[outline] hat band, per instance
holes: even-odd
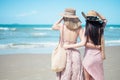
[[[65,15],[77,15],[75,13],[65,12]]]

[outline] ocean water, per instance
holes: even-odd
[[[0,24],[0,54],[17,54],[15,53],[26,54],[32,53],[34,54],[38,53],[39,54],[44,53],[42,54],[51,53],[53,49],[54,49],[58,42],[59,38],[59,31],[53,31],[51,28],[52,25],[22,25],[12,25]],[[120,25],[107,25],[105,29],[105,42],[106,46],[120,46]]]

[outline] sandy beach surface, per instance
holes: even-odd
[[[55,80],[55,73],[51,71],[50,65],[51,63],[51,54],[11,54],[9,55],[0,55],[0,80]],[[104,62],[104,68],[105,76],[105,80],[119,80],[120,78],[120,64],[119,59],[120,61],[120,56],[119,52],[120,50],[120,46],[117,46],[113,47],[106,47],[106,60]],[[84,53],[84,50],[82,49],[80,49],[82,54]]]

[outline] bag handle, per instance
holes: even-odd
[[[64,25],[60,27],[62,27],[61,30],[63,31],[59,32],[62,34],[60,34],[60,38],[59,42],[61,47],[63,47],[64,41]]]

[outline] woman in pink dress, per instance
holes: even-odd
[[[85,80],[104,80],[103,62],[104,58],[105,60],[104,45],[104,41],[103,36],[104,28],[106,24],[107,20],[104,18],[106,17],[104,17],[95,11],[91,10],[91,12],[90,10],[86,16],[84,13],[82,13],[86,20],[86,26],[84,30],[84,34],[83,32],[84,35],[81,42],[76,44],[68,45],[64,45],[64,48],[73,48],[80,47],[84,45],[86,46],[85,49],[85,53],[84,58],[82,64],[83,62],[84,72]],[[92,44],[96,46],[91,46],[88,44]],[[102,46],[101,47],[101,48],[98,47]]]
[[[58,31],[63,32],[63,41],[64,39],[63,43],[67,45],[68,44],[75,44],[77,42],[77,38],[80,37],[80,38],[82,37],[82,33],[83,31],[81,27],[81,23],[79,19],[76,15],[76,10],[75,10],[71,8],[66,8],[63,14],[62,13],[62,18],[55,23],[52,27],[53,30],[60,30]],[[66,49],[67,60],[65,69],[63,71],[59,72],[57,72],[57,80],[83,80],[82,77],[83,79],[82,71],[83,73],[82,68],[82,66],[81,55],[79,51],[80,50],[78,50],[74,48],[68,48],[70,49]],[[63,24],[62,22],[63,20]]]

